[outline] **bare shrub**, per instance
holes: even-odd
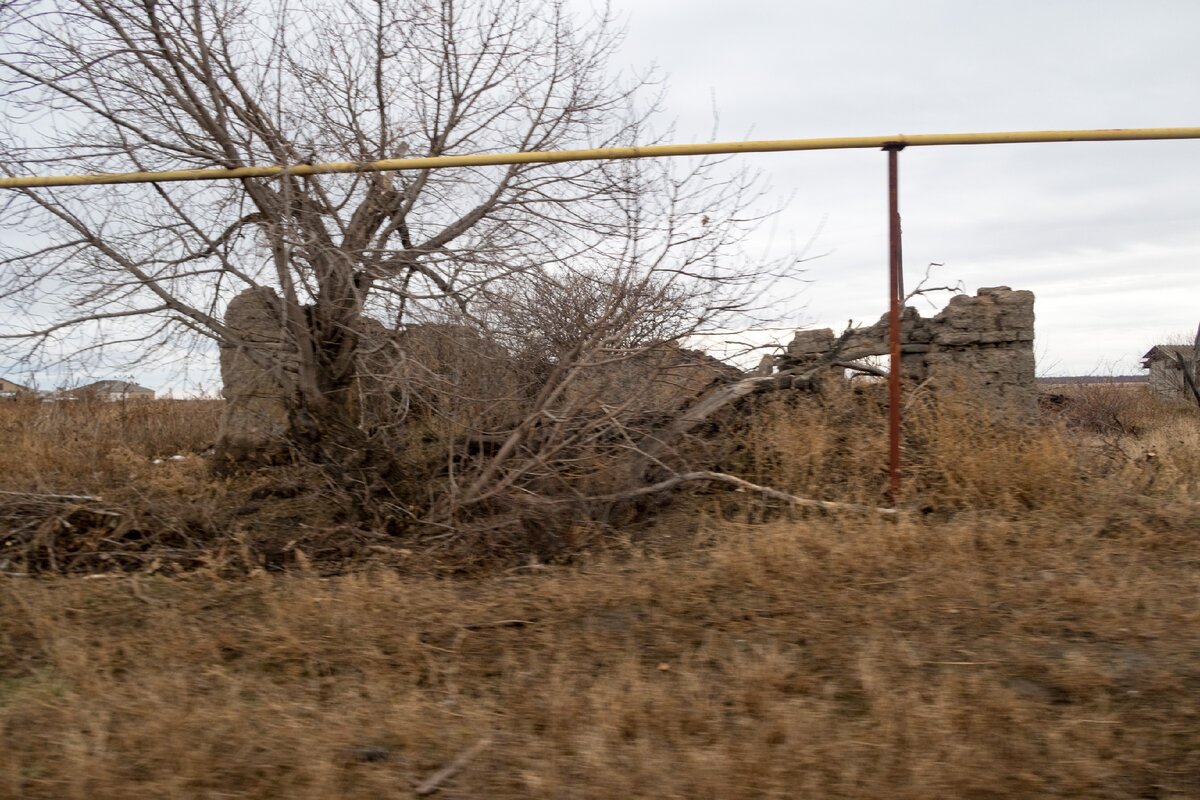
[[[1154,416],[1161,413],[1165,404],[1159,399],[1154,397],[1144,385],[1101,381],[1072,387],[1064,395],[1062,415],[1067,424],[1088,431],[1099,433],[1136,433],[1145,429]]]
[[[574,546],[571,530],[600,527],[612,520],[613,501],[597,500],[641,485],[640,445],[713,382],[741,376],[738,370],[679,346],[676,340],[705,322],[728,285],[723,279],[634,269],[602,277],[580,269],[563,269],[554,274],[527,274],[499,286],[478,319],[416,327],[397,336],[404,372],[391,381],[370,378],[385,398],[407,392],[412,400],[380,406],[406,418],[403,426],[377,418],[380,426],[390,431],[406,471],[424,477],[422,504],[413,504],[414,514],[433,540],[459,543],[482,553],[508,550],[539,542],[533,549],[543,554]],[[404,344],[412,334],[423,337],[455,331],[426,356]]]

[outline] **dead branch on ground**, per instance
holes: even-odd
[[[747,481],[729,474],[705,470],[699,470],[675,475],[667,479],[654,484],[610,495],[588,498],[592,501],[603,502],[615,502],[667,491],[690,482],[710,482],[730,485],[741,491],[758,493],[768,498],[782,501],[791,505],[828,511],[851,511],[892,515],[897,513],[896,509],[830,501],[825,501],[801,497]]]

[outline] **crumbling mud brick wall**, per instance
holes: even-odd
[[[290,415],[296,407],[298,356],[292,340],[285,334],[284,303],[270,287],[257,287],[238,294],[228,305],[225,317],[227,336],[220,349],[222,393],[226,401],[220,422],[213,466],[219,471],[244,466],[283,464],[292,458]],[[373,319],[361,318],[356,384],[352,399],[351,416],[366,428],[377,429],[420,407],[426,410],[443,396],[493,397],[516,393],[516,382],[507,364],[496,365],[507,357],[504,351],[463,326],[444,324],[417,325],[403,332],[390,331]]]
[[[284,338],[282,301],[271,288],[259,287],[242,292],[230,301],[225,316],[227,339],[220,347],[220,367],[225,405],[220,422],[213,467],[220,471],[232,464],[279,464],[289,456],[288,444],[290,393],[294,391],[297,360],[296,352]]]
[[[901,371],[906,382],[924,384],[934,389],[960,381],[980,392],[992,411],[1032,416],[1037,410],[1034,349],[1034,293],[1002,287],[981,288],[975,296],[957,295],[938,315],[925,319],[912,307],[903,308],[901,324]],[[817,363],[835,347],[840,339],[829,329],[799,331],[783,355],[776,359],[776,367],[783,370]],[[888,322],[886,313],[875,325],[854,330],[841,341],[837,360],[845,362],[888,353],[887,338]],[[842,368],[830,367],[840,374]]]
[[[352,417],[367,431],[379,432],[400,425],[421,425],[438,421],[462,419],[489,431],[507,429],[529,412],[529,400],[540,392],[542,376],[475,329],[453,324],[422,324],[396,332],[369,318],[362,318]],[[289,415],[296,406],[297,354],[284,330],[284,304],[271,288],[248,289],[231,300],[224,317],[229,339],[221,344],[220,363],[225,403],[215,448],[214,467],[219,473],[239,467],[285,463],[292,458]],[[603,354],[592,363],[582,363],[551,411],[564,414],[595,413],[634,415],[673,411],[713,383],[741,378],[741,372],[704,354],[667,343],[656,347]]]

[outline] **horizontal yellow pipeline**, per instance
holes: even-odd
[[[1027,143],[1191,139],[1200,139],[1200,127],[1159,128],[899,135],[636,146],[593,149],[409,158],[373,161],[248,167],[229,169],[203,169],[82,175],[38,176],[0,178],[0,188],[16,188],[189,181],[274,177],[284,173],[301,176],[340,173],[391,171],[518,164],[770,152],[867,148]]]

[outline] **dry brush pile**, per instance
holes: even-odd
[[[751,395],[704,419],[659,459],[662,491],[605,492],[630,484],[630,463],[645,469],[645,439],[635,448],[630,440],[663,421],[642,409],[607,406],[608,412],[557,416],[532,431],[488,487],[487,516],[447,530],[406,525],[413,509],[383,503],[371,516],[319,466],[300,463],[217,477],[208,468],[221,402],[198,400],[146,403],[6,403],[0,409],[8,444],[0,455],[3,567],[7,573],[184,572],[220,563],[232,571],[287,568],[306,560],[331,573],[413,550],[460,566],[566,559],[637,531],[653,530],[661,517],[696,508],[720,508],[725,515],[770,519],[802,512],[795,497],[834,504],[820,513],[871,515],[838,506],[886,507],[884,399],[878,385],[857,388],[828,381],[813,392],[811,386]],[[910,396],[905,433],[906,492],[901,512],[939,520],[967,513],[1076,518],[1081,514],[1131,518],[1191,513],[1196,501],[1200,446],[1194,409],[1160,402],[1138,389],[1089,390],[1046,412],[1038,422],[987,415],[966,388],[937,395],[919,391]],[[409,495],[429,508],[460,501],[465,486],[495,465],[495,453],[507,440],[490,441],[448,414],[424,414],[396,438]],[[1113,411],[1110,392],[1123,393],[1119,411]],[[595,386],[581,396],[595,402]],[[671,372],[655,366],[656,379]]]

